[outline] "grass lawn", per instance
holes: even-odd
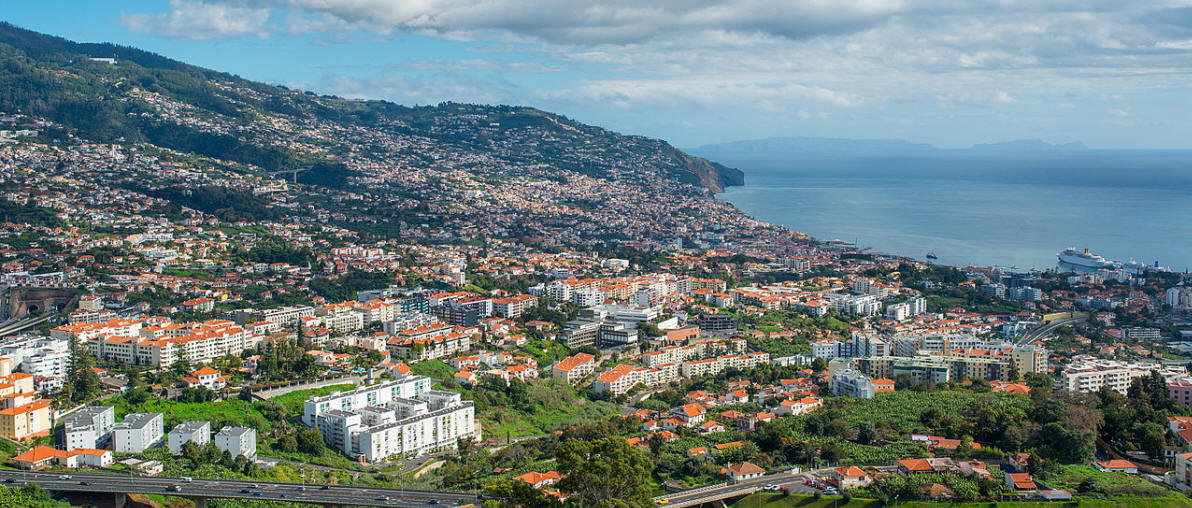
[[[599,401],[589,401],[581,403],[578,399],[575,404],[565,405],[556,409],[535,411],[530,413],[523,413],[502,408],[495,408],[486,412],[481,417],[485,438],[503,438],[507,435],[514,437],[539,434],[596,421],[620,413],[620,407],[614,403]]]
[[[1121,497],[1113,499],[1085,499],[1069,502],[982,502],[960,503],[939,503],[908,501],[899,501],[896,506],[908,508],[940,508],[944,507],[965,508],[983,508],[998,507],[1021,508],[1047,506],[1053,508],[1073,508],[1078,506],[1082,508],[1156,508],[1170,506],[1192,506],[1188,498],[1174,495],[1169,498],[1153,498]],[[732,508],[877,508],[883,506],[880,500],[865,498],[854,498],[848,503],[844,503],[842,498],[825,496],[818,500],[808,495],[787,495],[780,493],[755,493],[728,504]]]
[[[357,386],[350,383],[343,383],[324,387],[305,390],[300,390],[281,395],[270,399],[280,403],[286,407],[287,414],[291,416],[303,414],[303,403],[312,396],[323,396],[337,391],[341,392],[351,390]]]
[[[264,417],[255,404],[236,399],[212,402],[190,403],[183,403],[160,398],[150,398],[140,404],[133,405],[122,396],[116,396],[103,401],[101,405],[114,405],[117,418],[121,419],[129,413],[140,412],[160,412],[164,414],[166,428],[171,428],[181,422],[193,420],[203,420],[212,421],[213,425],[222,422],[264,430],[272,427],[273,423]]]
[[[1047,478],[1039,480],[1049,487],[1067,490],[1085,499],[1113,499],[1125,496],[1147,498],[1183,497],[1170,490],[1153,484],[1138,475],[1116,472],[1103,472],[1090,465],[1067,465],[1061,467],[1060,471],[1050,474]],[[1079,486],[1087,479],[1092,479],[1096,488],[1089,492],[1080,492]]]
[[[429,377],[436,380],[447,380],[452,379],[456,371],[448,365],[438,360],[427,360],[411,365],[411,369],[415,374]]]

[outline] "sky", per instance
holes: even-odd
[[[62,0],[51,2],[6,2],[0,20],[74,40],[121,43],[250,79],[345,97],[383,99],[409,105],[447,101],[528,105],[622,132],[663,138],[680,147],[747,139],[789,136],[902,139],[948,147],[1021,139],[1039,139],[1057,143],[1081,141],[1094,148],[1192,149],[1192,0],[605,0],[216,0],[122,1]]]

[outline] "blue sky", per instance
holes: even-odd
[[[530,105],[623,132],[660,137],[680,146],[775,136],[898,138],[950,147],[1033,137],[1053,142],[1082,141],[1095,148],[1192,148],[1192,0],[968,0],[676,0],[591,2],[580,0],[254,0],[7,2],[0,20],[75,40],[116,42],[252,79],[349,97],[378,98],[405,104],[432,104],[446,100]]]

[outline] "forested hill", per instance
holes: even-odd
[[[451,161],[463,170],[476,159],[490,167],[550,169],[631,183],[649,181],[652,175],[717,191],[743,183],[742,172],[685,153],[660,140],[619,134],[528,107],[451,104],[411,108],[383,101],[359,101],[314,94],[246,80],[230,74],[193,66],[142,50],[110,44],[78,43],[0,23],[0,113],[20,113],[51,120],[63,131],[48,130],[43,136],[74,136],[96,142],[130,144],[145,143],[242,165],[249,171],[265,173],[300,168],[307,183],[335,186],[373,161],[401,159],[411,169]]]

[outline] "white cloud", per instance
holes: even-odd
[[[165,13],[139,13],[122,15],[119,21],[135,32],[160,34],[182,39],[197,40],[215,39],[236,36],[247,36],[265,37],[268,33],[265,26],[270,16],[269,8],[229,5],[216,1],[208,2],[200,1],[170,0],[169,11]]]
[[[205,38],[317,33],[325,44],[402,32],[468,43],[458,46],[474,53],[515,55],[516,63],[484,57],[380,63],[372,69],[334,69],[337,74],[310,85],[337,94],[426,104],[444,100],[523,103],[566,112],[587,112],[613,119],[639,117],[651,126],[691,124],[695,110],[711,118],[708,128],[734,129],[720,118],[744,118],[750,129],[777,117],[810,124],[898,125],[991,118],[985,124],[1016,121],[1055,128],[1061,108],[1104,118],[1104,107],[1084,104],[1080,98],[1192,89],[1192,7],[1187,0],[977,0],[958,2],[951,0],[661,0],[482,0],[202,0],[198,2],[172,1],[168,13],[129,15],[122,20],[135,30],[188,38]],[[1141,109],[1121,121],[1144,118]],[[551,73],[549,80],[529,76]]]

